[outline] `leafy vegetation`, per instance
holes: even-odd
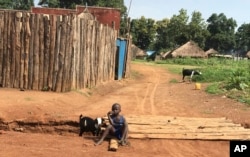
[[[243,24],[237,29],[237,24],[235,20],[231,18],[227,18],[225,14],[222,13],[218,14],[213,14],[206,20],[202,19],[202,15],[200,12],[194,11],[190,18],[187,14],[187,11],[184,9],[180,9],[179,14],[174,14],[171,18],[158,21],[156,21],[152,26],[152,22],[144,22],[147,21],[154,21],[154,19],[148,19],[142,16],[140,19],[133,19],[131,22],[131,28],[130,30],[133,37],[132,39],[134,44],[140,48],[144,50],[154,50],[158,52],[166,52],[174,49],[178,47],[191,40],[197,43],[199,47],[206,51],[211,48],[216,50],[222,54],[233,54],[239,56],[245,56],[246,52],[250,50],[249,32],[250,28],[250,24]],[[142,29],[147,30],[146,33],[142,33]],[[150,40],[152,42],[147,42]]]
[[[5,9],[9,9],[24,10],[30,10],[30,7],[33,6],[34,6],[34,4],[33,0],[0,0],[0,4],[1,8]]]
[[[228,97],[250,105],[250,75],[249,71],[250,67],[250,62],[247,60],[236,61],[232,60],[224,59],[213,58],[209,59],[204,59],[182,58],[163,60],[155,62],[156,65],[160,65],[166,67],[171,72],[181,74],[182,68],[191,68],[199,70],[203,73],[201,75],[193,77],[193,82],[198,82],[209,83],[208,88],[207,86],[206,92],[213,94],[223,94]],[[171,82],[174,83],[173,79]]]

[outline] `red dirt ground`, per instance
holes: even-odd
[[[120,81],[106,83],[92,89],[79,90],[66,93],[43,92],[37,91],[20,91],[17,89],[12,89],[0,88],[0,121],[9,122],[19,119],[29,121],[38,120],[44,122],[52,121],[69,120],[77,121],[80,114],[92,117],[104,116],[110,109],[112,104],[118,101],[122,106],[122,114],[125,115],[161,115],[172,116],[195,117],[226,117],[236,122],[248,127],[250,123],[250,108],[243,104],[227,98],[224,96],[207,95],[204,91],[206,85],[202,84],[201,90],[194,90],[194,83],[182,82],[174,83],[170,83],[170,79],[182,80],[180,75],[170,74],[166,69],[141,63],[133,63],[131,66],[132,71],[134,77]],[[53,131],[48,134],[42,133],[33,133],[30,131],[24,133],[13,131],[0,130],[0,157],[6,157],[23,156],[28,157],[32,156],[41,157],[84,157],[82,156],[90,157],[110,156],[119,157],[137,157],[141,156],[146,157],[210,157],[229,157],[229,141],[182,140],[154,139],[129,139],[131,146],[119,147],[118,152],[112,152],[108,151],[108,141],[104,141],[101,145],[95,147],[93,139],[87,135],[80,137],[75,133],[60,135]]]

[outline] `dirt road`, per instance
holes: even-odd
[[[194,84],[185,82],[169,83],[171,79],[181,80],[181,76],[177,75],[171,74],[165,69],[141,63],[133,63],[131,66],[133,77],[125,80],[106,83],[101,85],[97,88],[74,91],[67,93],[39,92],[40,91],[20,91],[16,89],[0,88],[0,121],[5,122],[11,122],[15,120],[34,121],[46,122],[71,121],[77,121],[80,114],[92,117],[104,116],[110,109],[112,104],[118,101],[122,106],[122,114],[126,116],[131,115],[161,115],[172,116],[195,117],[226,117],[247,127],[250,126],[250,108],[238,102],[229,99],[224,96],[219,96],[209,95],[204,92],[205,84],[202,84],[201,90],[194,90]],[[38,130],[24,130],[25,133],[21,132],[0,130],[0,157],[25,156],[48,157],[54,156],[67,157],[81,157],[85,156],[98,157],[102,156],[127,157],[136,157],[140,156],[147,157],[160,157],[164,156],[173,157],[229,157],[229,141],[223,141],[182,140],[155,139],[130,139],[131,146],[122,147],[116,152],[107,151],[108,147],[108,140],[99,146],[94,146],[93,138],[87,135],[81,138],[74,132],[65,133],[58,135],[60,131],[56,126],[52,126],[52,130],[40,130],[41,133],[32,133]]]

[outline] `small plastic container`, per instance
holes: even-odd
[[[201,84],[199,83],[195,83],[195,88],[196,90],[200,90],[201,88]]]

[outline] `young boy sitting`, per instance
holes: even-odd
[[[109,121],[110,125],[107,126],[101,138],[94,144],[96,145],[100,145],[103,141],[108,135],[114,136],[118,139],[120,144],[122,145],[126,145],[127,143],[128,129],[128,125],[124,116],[120,115],[121,109],[121,108],[120,104],[116,103],[112,105],[112,111],[109,111],[107,114]]]

